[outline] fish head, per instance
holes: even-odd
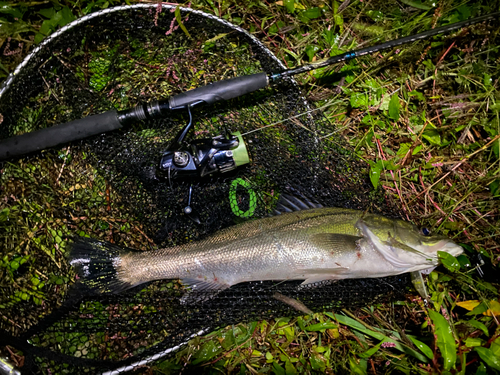
[[[365,238],[369,238],[375,246],[391,253],[398,259],[407,266],[419,264],[429,266],[434,266],[438,264],[438,251],[446,252],[454,256],[458,256],[463,252],[463,248],[444,236],[436,235],[430,235],[427,231],[423,231],[413,224],[397,219],[391,219],[386,217],[375,215],[369,215],[358,222],[358,226]]]

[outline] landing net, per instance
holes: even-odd
[[[378,279],[352,280],[299,289],[297,282],[257,282],[238,285],[201,304],[186,306],[179,302],[186,289],[176,280],[158,281],[119,295],[95,297],[75,283],[76,275],[65,259],[68,237],[84,234],[142,251],[189,242],[248,219],[270,215],[280,193],[292,187],[326,206],[346,207],[397,216],[397,212],[387,204],[381,194],[373,192],[365,164],[353,158],[332,123],[310,107],[291,78],[274,87],[210,107],[200,107],[193,111],[194,130],[189,139],[200,139],[222,134],[227,130],[242,133],[252,162],[227,174],[192,180],[158,179],[155,171],[159,158],[180,129],[190,120],[187,112],[143,123],[2,164],[1,187],[0,235],[3,249],[0,271],[1,344],[21,351],[25,357],[23,373],[97,373],[114,369],[125,372],[156,363],[195,336],[232,324],[299,314],[295,309],[273,298],[275,292],[297,299],[314,311],[355,306],[401,296],[409,282],[406,276]],[[169,6],[137,5],[114,8],[88,15],[63,28],[41,43],[2,86],[0,100],[0,139],[111,110],[129,108],[137,104],[163,98],[223,79],[260,72],[278,71],[284,67],[267,48],[247,32],[223,20],[201,12],[179,8]],[[182,213],[192,185],[192,208],[199,214],[200,225]]]

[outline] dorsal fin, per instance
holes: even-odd
[[[324,207],[320,204],[295,191],[294,190],[293,194],[287,193],[282,193],[279,198],[275,209],[273,214],[278,215],[284,213],[294,212],[316,208],[320,208]]]

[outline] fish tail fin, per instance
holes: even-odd
[[[85,237],[75,237],[72,241],[68,257],[69,262],[76,270],[80,281],[93,292],[98,294],[117,293],[131,288],[140,283],[132,283],[126,280],[126,270],[122,264],[123,256],[131,252],[131,249],[126,249],[108,242],[93,239]]]

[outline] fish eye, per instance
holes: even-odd
[[[429,236],[431,233],[429,229],[424,227],[424,228],[421,229],[421,233],[425,236]]]

